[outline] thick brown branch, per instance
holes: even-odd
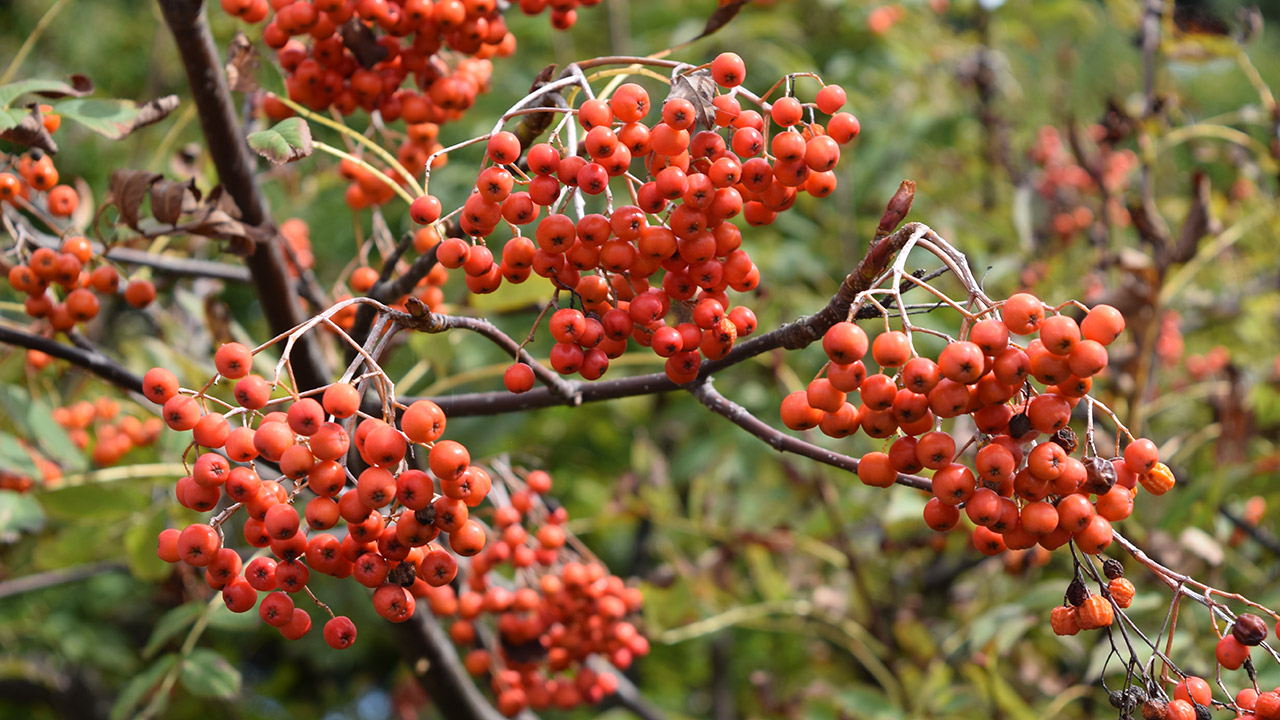
[[[239,208],[243,222],[255,226],[269,226],[270,220],[255,174],[255,165],[239,124],[222,69],[222,64],[205,16],[203,0],[158,0],[166,23],[173,35],[183,63],[197,108],[203,132],[220,180]],[[306,320],[285,264],[279,234],[273,234],[270,240],[257,243],[246,261],[265,316],[273,333],[284,333]],[[320,387],[330,381],[330,373],[319,351],[316,335],[298,338],[291,360],[294,373],[301,389]]]
[[[406,624],[412,632],[401,633],[406,652],[411,656],[407,664],[438,707],[449,720],[505,720],[480,692],[458,658],[452,642],[429,610],[420,606],[418,611]]]
[[[128,391],[142,393],[142,379],[108,357],[97,352],[63,344],[49,338],[24,332],[0,325],[0,342],[39,351],[81,367],[106,380]]]
[[[821,463],[856,473],[859,463],[858,459],[832,451],[783,433],[756,417],[743,407],[734,403],[715,390],[708,378],[689,387],[689,392],[710,410],[724,417],[780,452],[787,452],[800,455]],[[931,491],[931,481],[924,477],[899,473],[895,483],[926,491]]]

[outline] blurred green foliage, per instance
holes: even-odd
[[[1099,680],[1121,678],[1105,639],[1096,632],[1058,639],[1046,621],[1070,577],[1070,560],[982,559],[960,533],[936,538],[918,521],[924,498],[910,489],[870,490],[846,474],[782,455],[676,394],[450,423],[450,433],[482,457],[501,454],[551,471],[574,528],[613,571],[642,581],[652,653],[633,674],[645,697],[674,716],[843,718],[1100,717],[1113,713]],[[845,87],[864,130],[839,167],[838,192],[743,235],[765,279],[752,304],[764,329],[821,307],[863,252],[885,202],[904,177],[918,182],[913,212],[963,251],[993,297],[1030,286],[1050,303],[1124,292],[1146,277],[1154,253],[1130,226],[1116,224],[1100,237],[1057,234],[1030,152],[1044,128],[1084,127],[1104,117],[1109,103],[1141,116],[1144,66],[1136,40],[1142,4],[1128,0],[1013,0],[989,12],[974,1],[903,1],[901,18],[882,33],[870,29],[878,4],[840,0],[782,0],[748,6],[726,28],[676,54],[694,64],[733,49],[748,60],[748,87],[763,89],[786,72],[811,71]],[[346,653],[329,652],[316,632],[296,644],[205,601],[201,581],[154,560],[155,531],[191,519],[169,499],[180,448],[171,439],[131,453],[123,470],[94,470],[66,450],[37,410],[113,392],[73,371],[27,372],[20,352],[2,351],[0,379],[11,398],[0,423],[0,462],[30,462],[12,454],[16,436],[37,444],[64,467],[64,487],[0,497],[0,717],[63,717],[57,697],[75,698],[85,717],[102,717],[172,665],[191,627],[205,627],[164,717],[386,717],[415,694],[396,653],[396,628],[377,619],[352,583],[318,581],[320,594],[355,617],[361,641]],[[1145,374],[1115,373],[1100,393],[1160,444],[1181,483],[1165,498],[1141,497],[1136,516],[1119,527],[1174,568],[1274,607],[1279,601],[1276,554],[1254,541],[1236,539],[1221,506],[1238,515],[1254,495],[1276,508],[1280,406],[1277,160],[1265,152],[1276,131],[1236,55],[1245,52],[1262,79],[1280,79],[1280,44],[1273,23],[1241,50],[1224,38],[1176,34],[1167,21],[1155,80],[1165,119],[1149,121],[1150,147],[1127,137],[1119,146],[1150,162],[1156,207],[1176,234],[1189,205],[1192,170],[1210,177],[1212,213],[1226,229],[1249,223],[1229,247],[1208,236],[1190,265],[1175,266],[1163,294],[1131,320],[1126,367],[1147,367]],[[100,96],[144,99],[177,92],[185,102],[167,121],[114,144],[69,127],[57,162],[64,177],[83,177],[100,201],[112,170],[124,166],[170,173],[173,153],[201,138],[174,49],[152,3],[72,0],[35,44],[18,77],[93,76]],[[445,144],[484,132],[544,65],[607,54],[655,52],[697,35],[714,3],[610,0],[581,12],[572,32],[552,33],[545,17],[509,16],[520,45],[515,58],[496,60],[491,90],[464,119],[441,133]],[[88,332],[136,371],[162,364],[191,379],[210,375],[212,339],[201,331],[209,288],[165,283],[174,301],[145,314],[120,309]],[[276,221],[295,216],[309,223],[322,283],[345,277],[371,218],[346,210],[335,162],[320,156],[265,173]],[[428,394],[495,389],[506,360],[493,347],[454,335],[412,337],[387,370],[416,378],[400,392]],[[775,425],[781,396],[803,386],[824,361],[820,350],[762,356],[718,378],[720,391]],[[1188,671],[1212,673],[1212,631],[1205,614],[1184,602],[1171,653]],[[0,7],[0,68],[50,6],[42,0],[14,0]],[[1130,561],[1139,594],[1130,617],[1153,635],[1168,611],[1168,593]],[[228,287],[221,297],[238,338],[264,339],[261,309],[247,287]],[[516,337],[534,318],[522,289],[474,302]],[[432,177],[432,192],[457,203],[468,192],[478,154],[468,148]],[[23,575],[86,566],[97,570],[88,578],[38,591],[6,593]],[[864,437],[837,442],[815,435],[812,440],[854,455],[880,447]],[[1258,147],[1222,142],[1196,129],[1231,127],[1252,137]],[[214,7],[210,20],[220,42],[228,41],[238,25]],[[661,366],[641,353],[610,372],[652,372]],[[210,162],[198,155],[195,166],[205,190],[217,182]],[[1280,684],[1280,667],[1261,661],[1259,685]],[[387,207],[392,230],[410,228],[405,208]],[[1120,194],[1132,202],[1141,181],[1135,169]],[[1106,211],[1095,193],[1078,199],[1099,218]],[[985,66],[993,78],[984,92],[977,74]],[[834,504],[823,501],[822,484],[836,488]],[[1261,529],[1275,536],[1271,511]]]

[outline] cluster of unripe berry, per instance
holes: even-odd
[[[767,224],[793,205],[801,191],[823,198],[835,189],[840,146],[859,134],[858,120],[842,110],[846,93],[837,85],[825,85],[809,104],[789,95],[759,106],[765,113],[741,106],[739,88],[746,70],[738,55],[723,53],[710,64],[711,77],[724,92],[707,97],[707,108],[677,94],[667,98],[656,121],[645,122],[653,107],[647,90],[634,82],[621,85],[607,98],[588,98],[574,111],[574,120],[586,135],[579,147],[555,140],[530,146],[520,169],[522,149],[516,134],[500,130],[487,138],[487,162],[457,220],[466,238],[448,238],[440,244],[436,257],[445,268],[463,268],[468,288],[475,293],[494,292],[503,281],[519,283],[536,274],[573,293],[582,310],[563,308],[552,321],[552,364],[558,372],[596,379],[625,349],[629,337],[667,359],[666,374],[678,383],[692,380],[702,359],[724,357],[738,338],[755,330],[756,318],[749,308],[732,306],[726,291],[746,292],[758,287],[759,271],[742,245],[741,231],[729,220],[741,214],[749,225]],[[410,207],[413,220],[425,225],[438,221],[443,211],[439,198],[424,194]],[[518,364],[508,372],[507,386],[516,393],[531,386],[531,371]],[[600,211],[569,217],[566,205],[578,201],[600,202]],[[512,234],[498,252],[487,243],[504,222]],[[629,203],[614,205],[614,192],[625,192]]]
[[[582,559],[568,544],[564,524],[569,517],[563,508],[551,509],[544,496],[551,488],[551,477],[537,470],[526,475],[525,486],[511,493],[510,503],[497,508],[494,517],[494,541],[469,563],[464,591],[446,585],[428,589],[428,605],[438,617],[451,618],[450,636],[462,648],[469,648],[463,664],[476,677],[488,676],[498,710],[510,717],[529,707],[539,711],[553,706],[566,711],[583,703],[595,703],[616,690],[616,676],[586,667],[588,656],[595,655],[624,671],[636,657],[647,654],[650,644],[626,618],[640,609],[642,598],[638,589],[626,586],[620,577],[610,575],[598,561]],[[487,647],[477,647],[478,627],[488,627],[497,635]],[[517,586],[505,579],[507,567]]]
[[[1112,307],[1098,304],[1079,322],[1065,314],[1046,315],[1046,306],[1033,295],[1019,292],[1000,305],[998,315],[975,321],[958,340],[950,341],[935,360],[913,354],[912,342],[904,331],[884,331],[871,342],[862,328],[851,322],[836,323],[822,338],[830,364],[807,388],[783,399],[782,422],[795,431],[817,427],[830,437],[845,437],[860,430],[873,438],[897,437],[886,450],[864,454],[856,471],[864,484],[886,488],[896,482],[899,473],[914,474],[932,470],[932,495],[923,512],[926,524],[939,532],[958,526],[962,511],[975,526],[972,537],[975,548],[988,555],[1040,545],[1052,551],[1072,540],[1085,553],[1098,554],[1111,544],[1111,523],[1131,515],[1137,484],[1156,494],[1164,494],[1175,482],[1150,439],[1132,439],[1121,457],[1106,459],[1079,445],[1069,425],[1074,406],[1088,398],[1093,379],[1108,363],[1107,347],[1124,330],[1124,318]],[[941,427],[943,420],[968,417],[977,432],[965,446]],[[868,349],[880,372],[869,376],[863,361]],[[1010,337],[1036,335],[1023,346]],[[857,392],[860,402],[851,402],[848,394]],[[972,458],[962,460],[972,445]]]
[[[525,487],[494,515],[495,541],[485,550],[489,532],[472,514],[490,492],[493,480],[460,443],[442,438],[447,420],[439,405],[423,399],[378,418],[361,412],[362,383],[337,382],[307,396],[272,399],[273,383],[251,371],[254,351],[237,343],[227,343],[214,354],[218,376],[200,392],[182,391],[173,372],[155,367],[144,375],[143,394],[162,407],[161,417],[172,430],[191,433],[194,461],[175,489],[180,505],[201,512],[222,511],[209,522],[164,530],[159,537],[159,557],[205,569],[205,579],[234,612],[247,612],[257,606],[261,617],[292,640],[307,633],[311,615],[294,603],[299,592],[313,597],[307,585],[312,571],[354,580],[372,589],[374,610],[389,621],[402,622],[413,616],[418,598],[428,597],[436,614],[459,617],[452,634],[459,643],[470,643],[478,613],[491,612],[502,641],[526,645],[523,656],[500,656],[504,667],[515,670],[526,685],[539,675],[531,644],[545,643],[546,667],[552,672],[577,674],[575,702],[594,698],[609,685],[579,668],[587,653],[600,653],[621,664],[648,645],[620,627],[626,614],[637,611],[640,597],[596,564],[577,563],[566,546],[565,511],[548,512],[540,496],[551,488],[547,473],[529,473]],[[331,647],[346,648],[356,639],[355,624],[316,602],[331,615],[323,634]],[[226,537],[223,526],[243,508],[243,544],[268,551],[247,561]],[[533,587],[505,591],[491,570],[505,563],[540,581]],[[495,675],[501,708],[522,707],[534,696],[510,694],[507,675]],[[469,592],[457,597],[451,587],[459,571],[458,556],[470,557]],[[207,393],[219,378],[233,382],[234,406]],[[522,523],[536,502],[541,525],[532,533]],[[452,610],[440,604],[445,596],[457,600]],[[340,536],[326,532],[344,523],[346,532]],[[569,689],[553,696],[567,704]]]
[[[78,323],[88,322],[98,315],[102,297],[113,295],[120,291],[120,275],[114,267],[95,255],[89,242],[83,237],[74,236],[64,239],[58,251],[48,247],[38,247],[28,252],[20,251],[20,262],[9,267],[7,278],[14,291],[25,294],[24,309],[31,318],[45,321],[51,332],[68,332]],[[127,303],[136,308],[144,308],[155,299],[156,291],[150,280],[140,277],[127,282],[121,294]],[[89,269],[96,259],[97,267]]]
[[[157,417],[149,417],[144,420],[129,414],[121,415],[119,403],[108,397],[100,397],[95,402],[81,401],[66,407],[54,408],[52,418],[66,430],[71,441],[81,450],[87,450],[92,443],[91,458],[95,465],[102,467],[114,465],[133,448],[148,446],[157,442],[165,424]]]

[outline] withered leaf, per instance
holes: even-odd
[[[176,224],[184,211],[184,207],[193,207],[193,203],[186,202],[194,187],[194,181],[180,182],[161,178],[150,187],[151,209],[153,216],[161,223],[172,225]]]
[[[243,31],[238,31],[230,42],[227,52],[227,59],[224,67],[230,89],[235,92],[248,93],[257,89],[258,85],[253,76],[258,66],[258,58],[256,49]]]
[[[29,148],[38,148],[50,154],[56,154],[58,149],[56,144],[43,124],[42,116],[38,109],[33,105],[30,112],[21,119],[17,125],[0,131],[0,138]]]
[[[693,105],[698,118],[694,129],[710,129],[714,127],[715,108],[713,102],[716,92],[716,86],[709,69],[701,69],[690,73],[676,76],[669,92],[667,100],[679,98],[688,99]]]
[[[139,212],[151,186],[163,177],[159,174],[140,170],[121,169],[113,172],[110,179],[107,203],[117,206],[122,221],[131,229],[138,230]]]
[[[694,40],[700,39],[716,32],[733,19],[738,13],[751,0],[719,0],[717,8],[708,19],[703,30]]]

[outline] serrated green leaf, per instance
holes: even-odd
[[[170,653],[158,658],[147,668],[132,678],[124,687],[113,705],[110,715],[110,720],[122,720],[135,715],[137,709],[141,702],[147,695],[175,665],[178,659],[176,654]]]
[[[241,685],[240,672],[218,653],[205,648],[197,648],[183,662],[180,679],[183,686],[195,696],[225,699],[230,699],[239,693]]]
[[[40,530],[44,523],[44,514],[38,502],[31,495],[10,490],[0,490],[0,542],[12,542],[25,532],[34,532]]]
[[[204,602],[189,602],[171,609],[163,615],[155,625],[151,634],[142,652],[144,658],[150,657],[167,642],[180,634],[190,626],[201,613],[205,606]]]
[[[125,555],[126,562],[132,575],[140,580],[151,582],[162,580],[171,573],[169,564],[159,558],[157,554],[157,537],[165,527],[165,514],[158,508],[138,519],[126,529],[124,537]]]
[[[0,470],[32,477],[39,477],[39,473],[32,458],[21,444],[18,438],[8,433],[0,433]]]
[[[138,128],[160,121],[176,108],[179,103],[177,96],[171,95],[140,104],[130,100],[110,99],[74,99],[54,104],[54,110],[65,118],[81,124],[92,131],[114,140],[122,139]]]
[[[257,153],[275,164],[281,164],[309,156],[313,149],[310,128],[300,116],[285,119],[268,129],[253,133],[248,136],[248,144]]]
[[[28,433],[45,455],[55,460],[60,466],[82,472],[87,466],[85,454],[73,442],[65,430],[53,419],[51,410],[47,404],[32,400],[26,415]]]
[[[146,493],[135,487],[129,487],[118,483],[79,485],[40,493],[40,499],[43,507],[50,516],[74,519],[91,517],[98,521],[124,516],[139,510],[148,504],[149,499]]]

